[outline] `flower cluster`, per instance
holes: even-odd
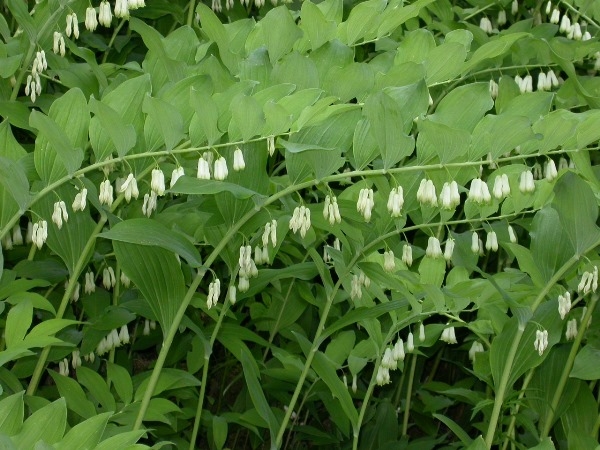
[[[97,346],[96,351],[97,355],[100,356],[114,349],[130,342],[130,338],[128,330],[127,325],[123,325],[120,330],[114,329],[105,337],[101,340]]]
[[[110,207],[114,200],[114,192],[113,187],[109,180],[107,179],[100,183],[99,198],[100,204],[105,204]]]
[[[526,75],[526,76],[522,78],[518,75],[514,79],[518,86],[521,94],[533,92],[533,80],[531,75]]]
[[[258,270],[254,261],[252,258],[252,249],[250,245],[245,246],[241,246],[239,256],[239,275],[238,290],[241,292],[246,292],[249,288],[249,278],[258,276]]]
[[[46,220],[41,220],[33,224],[32,233],[32,241],[37,248],[41,249],[43,245],[46,241],[48,237],[48,228]]]
[[[457,344],[457,340],[455,334],[455,328],[451,326],[446,328],[445,328],[442,333],[440,339],[441,340],[449,344]]]
[[[595,265],[592,272],[585,271],[578,286],[577,290],[585,295],[591,291],[596,292],[598,285],[598,269]]]
[[[442,257],[443,255],[441,248],[440,241],[435,237],[429,237],[428,240],[428,244],[426,250],[426,256],[432,258],[436,259]]]
[[[565,320],[564,319],[569,312],[572,306],[571,297],[570,293],[567,291],[563,297],[563,295],[559,295],[558,300],[558,309],[561,319]]]
[[[102,282],[105,289],[108,290],[112,288],[116,285],[116,279],[114,271],[112,267],[109,266],[103,269],[103,278]]]
[[[567,322],[567,326],[565,334],[566,339],[569,340],[575,339],[578,333],[577,320],[578,319],[572,319]]]
[[[499,246],[498,243],[497,236],[495,231],[490,231],[487,235],[486,243],[485,246],[486,250],[490,250],[495,252],[498,251]]]
[[[413,260],[412,248],[409,244],[405,244],[403,247],[402,261],[405,265],[409,267],[412,266]]]
[[[139,191],[137,186],[137,182],[133,174],[134,173],[130,173],[124,182],[123,182],[118,190],[120,193],[124,193],[125,199],[128,203],[130,202],[132,197],[136,199],[139,197]]]
[[[151,330],[155,330],[156,328],[156,322],[153,320],[147,320],[147,318],[144,322],[144,326],[142,334],[145,336],[151,335],[150,334]]]
[[[53,52],[56,54],[60,54],[60,56],[64,57],[66,49],[65,48],[65,41],[63,36],[62,33],[55,31],[53,34]]]
[[[396,370],[398,367],[398,363],[405,359],[405,353],[403,340],[399,337],[395,344],[386,348],[376,375],[376,383],[381,386],[390,383],[390,370]]]
[[[79,32],[78,19],[76,13],[72,12],[66,16],[66,27],[65,32],[68,38],[69,37],[73,36],[74,40],[79,38]]]
[[[274,248],[277,244],[277,222],[274,218],[272,221],[266,223],[262,236],[262,249],[257,245],[255,248],[255,264],[268,264],[269,260],[268,245],[270,240]]]
[[[90,6],[86,9],[85,26],[88,31],[93,32],[95,31],[98,25],[97,15],[96,12],[95,8],[94,8]]]
[[[354,274],[352,279],[351,286],[351,298],[354,299],[358,298],[358,299],[362,298],[362,286],[369,288],[371,280],[360,270],[359,274]]]
[[[471,182],[468,198],[476,203],[481,204],[485,204],[491,202],[491,196],[488,188],[487,183],[483,182],[480,178],[474,178]]]
[[[323,214],[324,219],[329,221],[330,225],[332,226],[336,223],[341,223],[341,217],[338,204],[337,202],[337,198],[334,196],[327,195],[325,199]]]
[[[429,205],[433,207],[437,207],[437,197],[435,187],[432,180],[422,179],[419,186],[416,196],[421,205]]]
[[[99,9],[98,20],[99,24],[105,27],[110,27],[112,20],[112,14],[110,5],[107,0],[103,0],[99,5]]]
[[[208,309],[209,309],[217,304],[220,294],[220,281],[217,277],[214,281],[209,284],[209,289],[207,299],[207,305]]]
[[[544,351],[548,346],[548,331],[546,330],[540,331],[542,330],[536,330],[536,337],[534,343],[534,347],[537,352],[538,352],[539,356],[542,356]]]
[[[396,266],[395,263],[395,258],[394,254],[392,250],[390,250],[384,252],[384,270],[387,272],[392,272],[394,271]]]
[[[66,209],[66,205],[64,201],[59,201],[54,203],[54,207],[52,216],[52,220],[57,226],[60,230],[62,228],[63,222],[67,222],[69,217],[68,213]]]
[[[86,205],[87,194],[87,190],[86,188],[82,188],[82,190],[76,194],[72,207],[73,211],[82,211],[85,209]]]
[[[304,238],[311,225],[311,214],[309,209],[303,205],[302,205],[295,208],[291,219],[289,223],[289,229],[294,233],[300,231],[301,238]]]
[[[500,200],[510,195],[510,186],[507,174],[503,174],[501,175],[497,175],[494,180],[494,183],[492,191],[495,198]]]
[[[368,222],[370,221],[374,204],[374,193],[372,189],[364,188],[360,190],[357,205],[357,211],[363,215],[365,221]]]
[[[95,277],[93,271],[89,271],[85,274],[84,293],[89,294],[94,293],[96,288],[95,281]]]
[[[531,193],[535,191],[535,187],[533,173],[529,170],[521,173],[520,178],[519,190],[523,193]]]
[[[64,360],[59,361],[59,374],[62,376],[68,377],[69,375],[69,362],[67,358],[62,359]]]
[[[388,211],[392,217],[396,218],[401,216],[401,211],[404,203],[403,188],[400,186],[392,189],[389,195],[387,206]]]
[[[17,223],[12,230],[12,236],[9,232],[3,237],[1,242],[4,249],[9,250],[13,249],[13,245],[23,245],[23,237],[20,226]],[[30,222],[27,226],[32,228],[32,224]],[[29,239],[27,243],[31,243],[31,239]]]
[[[553,88],[559,86],[559,82],[557,77],[553,70],[549,70],[546,74],[544,72],[540,72],[538,76],[537,89],[539,91],[549,91]]]
[[[148,217],[150,217],[153,211],[157,210],[158,200],[158,196],[157,191],[153,190],[149,193],[144,194],[142,209],[142,213]]]
[[[48,68],[44,50],[42,50],[37,52],[32,64],[31,74],[27,78],[25,86],[25,95],[30,96],[32,102],[34,103],[36,99],[41,93],[41,82],[39,74]]]
[[[460,197],[457,181],[453,181],[449,183],[445,182],[440,193],[440,200],[442,209],[451,210],[457,207],[460,203]]]
[[[151,177],[151,187],[152,191],[156,193],[156,195],[160,196],[164,195],[165,191],[165,178],[164,173],[159,169],[157,168],[152,170]]]

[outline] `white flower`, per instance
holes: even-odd
[[[87,189],[83,188],[80,192],[76,194],[72,207],[73,211],[82,211],[85,209],[86,205]]]
[[[407,352],[410,353],[414,351],[414,337],[412,332],[409,332],[407,339]]]
[[[454,239],[450,238],[446,241],[444,252],[444,259],[449,262],[452,258],[453,252],[455,247],[455,243]]]
[[[497,22],[499,26],[505,25],[507,21],[506,14],[507,13],[503,10],[500,10],[498,14]]]
[[[509,239],[511,243],[517,243],[517,238],[513,228],[510,224],[508,227],[508,229]]]
[[[457,344],[457,340],[455,334],[455,328],[453,327],[448,327],[443,330],[441,337],[439,339],[449,344]]]
[[[480,178],[476,178],[471,181],[470,190],[468,196],[473,202],[480,204],[489,203],[491,200],[491,196],[488,188],[487,183],[483,182]]]
[[[480,247],[479,244],[479,238],[477,232],[474,231],[472,235],[471,250],[474,254],[479,254]]]
[[[171,177],[170,186],[170,188],[173,188],[178,179],[184,176],[184,171],[183,167],[179,166],[173,170]]]
[[[302,238],[304,238],[307,232],[311,225],[310,210],[303,205],[295,207],[292,218],[289,223],[289,228],[295,233],[299,230]]]
[[[539,356],[543,356],[542,355],[544,351],[548,346],[548,331],[546,330],[542,331],[540,330],[536,330],[536,337],[534,343],[534,347],[536,351],[538,351]]]
[[[419,340],[420,342],[424,342],[425,340],[425,328],[423,322],[421,322],[419,328]]]
[[[430,257],[435,259],[443,256],[442,249],[441,251],[440,241],[435,237],[429,237],[428,239],[428,243],[426,251],[426,256]]]
[[[241,292],[246,292],[249,288],[249,281],[247,277],[244,277],[240,276],[238,282],[238,290]]]
[[[6,234],[2,239],[1,241],[3,249],[9,250],[13,249],[13,243],[10,235]]]
[[[144,0],[128,0],[128,6],[130,10],[134,10],[146,6]]]
[[[550,14],[552,6],[552,4],[551,0],[548,0],[547,4],[546,5],[546,10],[545,8],[546,15]]]
[[[79,35],[79,31],[77,15],[74,12],[69,14],[66,17],[66,28],[65,32],[68,37],[72,37],[70,36],[73,35],[74,39],[78,39]]]
[[[559,82],[557,77],[553,70],[549,70],[546,76],[547,80],[550,80],[552,88],[553,87],[557,87],[559,86]]]
[[[112,18],[112,14],[110,5],[107,0],[103,0],[100,4],[99,9],[98,21],[100,25],[107,27],[111,27]]]
[[[359,193],[359,197],[357,203],[357,211],[362,214],[366,222],[369,222],[372,214],[372,209],[374,206],[374,193],[372,189],[362,188]]]
[[[498,95],[498,91],[499,85],[494,81],[496,80],[490,79],[489,86],[489,92],[492,99],[496,99]]]
[[[400,186],[392,189],[389,195],[387,206],[388,211],[392,217],[396,218],[401,216],[401,211],[404,203],[403,192],[403,188]]]
[[[209,290],[207,298],[207,305],[208,309],[209,309],[217,304],[220,294],[220,281],[217,277],[217,279],[209,284]]]
[[[72,353],[72,365],[73,369],[76,369],[82,365],[82,361],[80,355],[80,351],[78,350],[74,350]]]
[[[120,18],[128,19],[129,17],[129,9],[128,0],[116,0],[114,12],[115,17]]]
[[[240,171],[245,169],[245,163],[243,153],[242,151],[238,146],[234,152],[234,157],[233,170],[236,171]]]
[[[326,195],[325,202],[323,212],[324,219],[329,221],[330,225],[332,226],[336,223],[341,223],[341,216],[339,211],[339,207],[337,202],[337,198],[334,196]]]
[[[450,183],[445,182],[440,193],[440,200],[442,209],[451,210],[460,204],[460,195],[458,191],[458,186],[455,180]]]
[[[90,271],[85,274],[84,293],[86,294],[90,294],[94,292],[96,288],[95,283],[95,278],[93,272]]]
[[[92,32],[97,28],[98,24],[98,22],[95,8],[94,8],[90,6],[86,9],[86,13],[85,24],[86,29]]]
[[[197,177],[199,179],[210,180],[210,167],[208,162],[203,156],[198,160]]]
[[[79,282],[75,282],[75,287],[71,296],[71,300],[74,302],[76,302],[79,300],[80,296],[80,292],[81,286]]]
[[[519,190],[523,193],[531,193],[535,191],[535,187],[533,173],[529,170],[521,173],[520,178]]]
[[[494,180],[493,194],[496,199],[500,200],[510,195],[510,186],[507,174],[503,174],[501,175],[497,175]]]
[[[148,217],[150,217],[153,211],[157,210],[157,194],[155,191],[151,191],[151,192],[144,195],[143,203],[142,208],[142,213]]]
[[[122,285],[127,288],[130,286],[131,282],[131,281],[123,271],[121,271],[120,276],[120,280]]]
[[[392,353],[393,358],[397,361],[400,361],[405,359],[405,353],[403,339],[399,338],[394,346]]]
[[[565,14],[562,18],[560,22],[560,24],[559,31],[563,33],[568,33],[571,28],[571,22],[568,16]]]
[[[390,380],[389,369],[385,368],[381,365],[380,364],[376,377],[376,383],[381,386],[390,383]]]
[[[124,192],[125,198],[128,203],[129,203],[132,197],[137,199],[139,195],[139,191],[137,186],[137,182],[135,178],[131,172],[121,186],[119,191],[122,193]]]
[[[214,178],[217,180],[221,181],[226,179],[228,175],[227,163],[226,162],[225,158],[221,157],[215,161],[214,166]]]
[[[422,179],[417,193],[417,199],[421,205],[429,205],[433,207],[437,207],[437,198],[436,193],[435,186],[431,180]]]
[[[402,261],[405,265],[409,267],[412,266],[413,260],[412,247],[408,244],[403,245],[403,250]]]
[[[69,375],[69,363],[67,359],[68,358],[65,358],[59,362],[59,374],[62,376],[68,377]]]
[[[594,266],[593,272],[589,272],[585,271],[578,286],[578,291],[583,293],[585,295],[591,291],[596,292],[598,284],[598,271],[597,266]]]
[[[558,174],[556,166],[553,160],[549,159],[546,165],[545,170],[545,178],[549,181],[551,181],[557,178]]]
[[[388,346],[385,350],[381,363],[381,366],[384,368],[394,370],[397,368],[397,363],[395,359],[393,358],[392,349]]]
[[[559,295],[558,300],[558,309],[560,317],[564,320],[564,319],[569,312],[572,306],[570,293],[567,291],[563,297],[563,295]]]
[[[55,54],[59,54],[64,57],[65,53],[65,42],[62,33],[55,31],[53,35],[53,51]]]
[[[519,3],[518,5],[518,0],[513,0],[512,4],[511,5],[511,13],[512,15],[516,15],[518,13]]]
[[[41,249],[43,245],[46,241],[48,236],[47,222],[44,220],[40,220],[33,225],[32,236],[32,241],[38,249]]]
[[[150,333],[150,325],[149,320],[145,319],[144,324],[143,333],[141,333],[145,336],[148,336]]]
[[[271,136],[267,138],[267,144],[268,152],[270,156],[273,156],[275,151],[275,140],[273,136]]]
[[[569,36],[572,31],[573,36],[571,37],[575,40],[582,40],[582,33],[580,25],[577,21],[572,26],[569,32]]]
[[[352,279],[351,284],[351,299],[353,299],[358,298],[358,299],[362,298],[362,284],[360,281],[359,276],[355,274]]]
[[[52,221],[56,224],[59,229],[61,229],[63,224],[63,218],[66,223],[69,217],[66,209],[66,205],[64,201],[59,201],[54,203],[54,208],[52,216]]]
[[[550,19],[550,23],[554,24],[558,24],[560,21],[560,10],[559,12],[558,8],[554,8],[551,15]]]
[[[571,340],[575,339],[578,333],[577,319],[572,319],[567,322],[567,328],[565,334],[565,336],[567,340]]]
[[[352,390],[355,394],[357,391],[357,378],[356,374],[353,375],[352,386]]]
[[[538,76],[537,89],[539,91],[543,91],[547,90],[547,81],[546,74],[542,72],[540,72]]]
[[[384,252],[384,270],[387,272],[393,272],[395,269],[395,259],[394,254],[392,250],[391,250]]]
[[[496,231],[490,231],[487,235],[487,237],[485,247],[488,250],[497,251],[498,249],[498,243],[497,236],[495,232]]]
[[[130,338],[127,325],[123,325],[120,329],[119,334],[119,339],[122,345],[123,344],[127,344],[130,342]]]
[[[153,169],[151,176],[151,189],[159,196],[164,195],[165,189],[165,180],[164,173],[159,169]]]
[[[113,187],[108,179],[103,181],[100,185],[100,191],[99,198],[100,204],[105,204],[111,206],[113,202],[113,194],[114,192]]]
[[[107,342],[112,343],[112,348],[116,348],[121,346],[121,341],[119,336],[119,332],[115,329],[112,329],[110,333],[107,337]]]
[[[483,345],[479,342],[478,341],[474,341],[468,353],[470,361],[475,362],[477,352],[478,353],[483,353],[484,351]]]
[[[14,245],[22,245],[23,243],[23,238],[21,228],[19,224],[18,223],[13,227],[12,232],[12,241]]]
[[[480,21],[480,25],[479,25],[482,30],[488,34],[491,34],[493,31],[492,23],[491,23],[490,19],[485,16],[483,17],[482,17]]]
[[[116,281],[115,274],[113,268],[109,266],[103,270],[103,285],[107,290],[110,289],[116,285]]]
[[[587,41],[592,39],[592,37],[589,31],[586,30],[583,34],[581,40],[583,41]]]
[[[228,293],[228,298],[230,302],[232,305],[236,303],[237,295],[237,291],[235,286],[233,285],[232,284],[229,288]]]

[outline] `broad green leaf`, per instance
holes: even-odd
[[[311,367],[313,368],[319,377],[323,380],[330,390],[332,395],[339,400],[341,406],[346,416],[350,421],[354,428],[358,421],[358,413],[354,405],[348,389],[343,383],[337,374],[335,369],[339,368],[321,352],[317,351],[313,359]]]
[[[578,386],[576,397],[567,410],[560,418],[563,426],[565,430],[577,430],[583,435],[591,436],[593,432],[595,424],[595,419],[598,415],[598,406],[589,383],[583,381],[577,380]],[[576,446],[568,448],[580,448],[583,450],[586,446]],[[597,443],[596,444],[592,449],[596,449]],[[571,441],[571,436],[568,440]]]
[[[465,160],[467,155],[471,138],[470,134],[464,130],[451,128],[445,125],[428,120],[419,121],[419,134],[417,140],[417,160],[420,165],[435,163],[440,163],[444,164],[461,160]]]
[[[549,113],[554,98],[554,94],[550,92],[537,91],[516,96],[511,100],[500,110],[501,114],[509,114],[528,117],[532,123]]]
[[[355,332],[350,330],[348,331],[342,332],[335,337],[328,345],[325,352],[325,356],[334,363],[341,366],[344,360],[346,360],[350,352],[354,345],[356,337]]]
[[[479,121],[483,118],[484,114],[495,105],[489,93],[489,87],[488,83],[474,83],[461,86],[453,90],[440,101],[435,113],[428,117],[432,120],[457,129],[462,129],[472,132]]]
[[[176,313],[184,298],[185,292],[185,283],[179,262],[174,253],[159,247],[145,246],[117,241],[113,241],[113,247],[118,261],[121,265],[123,271],[140,291],[150,308],[161,324],[164,330],[168,329],[173,322]],[[144,261],[143,265],[138,262]]]
[[[95,371],[83,366],[82,366],[77,369],[77,379],[80,384],[86,388],[92,398],[95,399],[95,403],[101,405],[104,410],[109,411],[116,411],[116,403],[105,380]]]
[[[262,32],[269,54],[270,61],[273,64],[290,51],[295,42],[301,37],[302,33],[295,22],[286,6],[280,6],[272,9],[267,13],[261,21]]]
[[[224,446],[227,439],[228,425],[227,421],[225,418],[218,416],[213,416],[212,421],[213,440],[217,450],[221,450]]]
[[[128,431],[117,434],[108,438],[109,439],[104,440],[97,445],[94,450],[106,450],[123,449],[127,449],[134,445],[143,435],[147,433],[147,430],[135,430],[133,431]]]
[[[98,443],[101,439],[112,412],[106,412],[90,418],[78,424],[71,429],[60,442],[55,445],[56,450],[86,450],[95,448]]]
[[[28,299],[12,307],[8,313],[4,331],[7,349],[11,349],[21,344],[32,322],[33,314],[33,308],[32,304]]]
[[[402,116],[400,107],[391,97],[381,92],[371,96],[367,99],[363,108],[363,112],[370,122],[370,129],[380,149],[385,169],[390,168],[396,165],[399,161],[408,156],[414,151],[414,137],[405,135],[397,125],[402,122]]]
[[[558,212],[550,207],[547,207],[536,213],[532,223],[531,236],[532,241],[531,246],[532,255],[536,262],[545,280],[549,281],[557,270],[573,256],[574,248],[570,245],[566,238],[566,231],[561,224]]]
[[[467,54],[467,50],[464,45],[454,42],[447,42],[435,48],[430,52],[424,65],[427,72],[427,84],[431,85],[453,79],[460,74]]]
[[[71,325],[79,324],[79,322],[75,320],[67,319],[60,319],[57,318],[53,319],[48,319],[34,326],[25,338],[24,343],[25,344],[38,338],[42,337],[51,336],[63,329]]]
[[[29,38],[29,42],[33,44],[37,39],[38,34],[35,23],[30,14],[27,7],[27,4],[25,4],[19,0],[7,0],[6,4],[11,14],[15,19],[19,25],[25,32]]]
[[[475,161],[489,154],[495,159],[508,152],[520,145],[535,138],[529,119],[524,116],[505,114],[498,115],[488,114],[483,117],[476,126],[473,131],[471,144],[468,154],[468,161]]]
[[[598,216],[598,203],[589,185],[580,178],[571,172],[567,172],[557,182],[554,189],[555,195],[553,203],[553,208],[558,211],[562,227],[577,255],[581,255],[600,240],[600,230],[596,224]]]
[[[428,109],[428,100],[429,96],[425,80],[421,79],[418,82],[398,87],[388,87],[384,89],[384,92],[396,101],[401,108],[403,123],[403,129],[404,133],[409,134],[414,124],[414,119],[426,113]]]
[[[471,444],[472,440],[465,430],[458,424],[450,418],[441,414],[433,414],[433,417],[446,425],[461,441],[463,445],[467,446]]]
[[[230,124],[230,130],[229,134],[233,140],[237,140],[237,136],[231,133],[232,124],[236,125],[243,141],[247,141],[258,134],[263,127],[265,122],[264,116],[262,108],[256,100],[251,96],[241,95],[233,100],[231,106],[232,120]]]
[[[480,435],[477,439],[473,440],[471,444],[464,450],[488,450],[488,448],[482,436]]]
[[[251,400],[259,414],[265,421],[268,425],[270,433],[271,442],[275,443],[278,430],[280,425],[271,408],[268,403],[260,383],[260,375],[255,365],[254,357],[250,354],[248,350],[242,347],[239,351],[245,380]]]
[[[317,5],[309,1],[310,2],[303,2],[300,13],[301,23],[300,27],[305,31],[311,50],[316,50],[324,44],[334,38],[336,33],[336,27],[335,23],[326,19],[325,16]]]
[[[567,110],[559,109],[549,113],[533,124],[532,128],[534,132],[542,135],[542,139],[536,142],[540,152],[545,153],[558,147],[564,144],[567,140],[573,136],[578,123],[578,119],[577,115]],[[522,146],[522,153],[526,150]]]
[[[67,411],[66,410],[66,403],[64,398],[61,398],[36,411],[24,422],[21,432],[13,439],[18,448],[27,449],[34,448],[37,442],[41,440],[48,444],[54,444],[61,440],[65,431]]]
[[[446,264],[444,258],[438,258],[424,257],[419,265],[419,271],[421,278],[421,283],[440,287],[443,282],[446,270]]]
[[[583,149],[588,145],[600,139],[600,134],[597,125],[600,118],[600,111],[590,111],[585,114],[585,117],[577,127],[577,149]]]
[[[218,129],[218,109],[217,105],[209,93],[201,90],[192,89],[191,94],[190,101],[196,113],[196,117],[199,119],[197,123],[203,130],[209,145],[216,143],[223,133]],[[194,120],[192,119],[191,127],[195,124]],[[189,136],[192,136],[191,131]]]
[[[463,69],[463,75],[471,71],[475,68],[482,62],[488,59],[492,59],[505,54],[515,42],[529,36],[530,33],[520,32],[518,33],[511,33],[502,35],[492,39],[488,42],[484,44],[475,51],[470,59],[468,60]]]
[[[119,397],[126,405],[132,402],[133,396],[133,384],[128,371],[123,367],[117,364],[112,363],[108,360],[107,365],[107,376],[114,386],[116,392]]]
[[[99,235],[101,237],[112,240],[147,246],[157,246],[177,254],[184,258],[192,267],[200,267],[202,263],[200,255],[198,251],[191,242],[182,235],[168,228],[156,220],[152,220],[144,218],[131,219],[117,223],[109,230]]]
[[[13,436],[20,432],[23,423],[24,413],[24,404],[23,399],[24,391],[21,391],[5,398],[0,401],[0,433],[9,436]]]
[[[590,345],[586,345],[578,352],[574,362],[573,369],[571,370],[570,377],[585,380],[593,380],[600,379],[600,366],[598,363],[600,356],[600,350],[597,349]]]
[[[210,40],[216,43],[218,48],[221,59],[227,68],[232,71],[237,70],[236,64],[237,60],[230,49],[230,41],[225,28],[221,21],[212,10],[206,5],[200,2],[199,2],[196,8],[196,12],[200,18],[200,23],[202,27],[202,31],[208,36]]]
[[[205,195],[216,194],[222,192],[229,192],[239,199],[247,199],[255,196],[260,197],[261,195],[256,192],[239,185],[223,181],[213,180],[205,180],[189,177],[181,177],[173,187],[174,188],[169,189],[169,192],[181,194],[200,195]]]
[[[184,137],[183,118],[176,108],[162,99],[152,97],[147,95],[144,100],[142,108],[143,112],[147,114],[147,118],[144,127],[145,139],[148,146],[148,151],[157,150],[164,144],[167,151],[171,151]]]
[[[196,387],[200,385],[200,381],[190,373],[182,370],[171,368],[164,368],[161,372],[152,396],[157,396],[163,392],[169,390],[191,387]],[[146,377],[140,384],[135,393],[134,401],[138,401],[141,400],[145,393],[149,382],[149,377]]]
[[[23,291],[12,295],[7,298],[6,302],[12,305],[16,305],[25,302],[30,302],[33,308],[40,309],[44,310],[56,315],[56,311],[53,305],[43,296],[39,294],[32,292],[27,292]]]
[[[69,377],[59,374],[51,369],[49,372],[61,396],[66,402],[67,408],[85,419],[93,417],[97,414],[94,404],[89,400],[80,384],[75,380]]]
[[[317,68],[313,60],[295,50],[281,58],[274,66],[271,76],[272,82],[284,84],[290,83],[296,86],[298,90],[311,88],[315,88],[319,86],[319,76]]]
[[[362,170],[379,155],[377,143],[373,135],[370,131],[370,122],[366,119],[361,119],[358,123],[355,129],[353,139],[353,152],[355,168],[358,170]]]
[[[381,0],[370,0],[363,2],[357,3],[351,10],[347,20],[338,27],[338,36],[342,42],[351,45],[371,35],[375,36],[380,22],[380,15],[386,6],[386,2]]]
[[[132,124],[126,124],[114,109],[102,102],[95,100],[93,97],[90,101],[90,109],[95,116],[99,121],[102,129],[106,131],[119,157],[123,157],[135,146],[137,138],[135,130]],[[113,153],[111,148],[109,153]]]
[[[381,37],[390,33],[410,19],[416,17],[422,8],[434,2],[436,0],[419,0],[407,5],[403,5],[404,2],[395,1],[390,3],[385,11],[382,15],[377,32],[377,37]]]
[[[322,83],[323,89],[338,98],[340,102],[348,102],[354,99],[361,102],[371,91],[375,82],[375,74],[371,66],[364,63],[357,63],[353,62],[343,67],[331,67]]]
[[[20,211],[24,212],[29,204],[30,199],[29,190],[29,183],[22,167],[17,163],[4,157],[0,157],[0,180],[2,191],[11,196],[6,200],[10,201],[13,200]],[[0,208],[0,212],[3,216],[6,213],[10,214],[10,210],[7,205],[3,204]],[[0,226],[3,225],[4,220],[0,220]]]

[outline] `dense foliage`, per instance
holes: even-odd
[[[4,448],[110,449],[123,448],[334,448],[379,449],[488,448],[597,449],[600,424],[600,334],[592,319],[597,309],[600,179],[597,153],[600,134],[600,2],[591,1],[391,0],[251,3],[144,0],[6,0],[0,7],[0,322],[0,442]]]

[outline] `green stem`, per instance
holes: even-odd
[[[508,354],[496,393],[492,412],[485,438],[486,447],[490,450],[493,444],[496,431],[510,376],[518,348],[524,332],[525,327],[519,327],[516,334]],[[571,259],[564,264],[554,275],[538,295],[531,308],[533,313],[557,282],[561,280],[565,273],[571,269],[574,264],[578,262],[580,255],[574,255]],[[600,239],[582,253],[585,254],[600,245]]]
[[[103,55],[102,61],[102,65],[103,64],[107,62],[108,55],[111,49],[118,34],[124,25],[126,21],[125,19],[122,19],[114,30],[110,40],[106,49]]]
[[[417,356],[416,354],[412,354],[411,364],[406,396],[406,401],[403,419],[402,436],[407,436],[410,410],[410,405],[411,401],[414,378],[416,368]]]
[[[581,322],[579,330],[568,357],[552,399],[541,434],[541,439],[547,437],[550,431],[554,421],[554,415],[568,379],[584,335],[598,300],[598,296],[594,294],[588,307],[585,316]]]
[[[524,397],[528,386],[535,372],[535,369],[531,369],[524,380],[521,391],[519,394],[517,403],[513,412],[511,416],[511,420],[508,427],[505,440],[503,444],[502,450],[506,450],[509,443],[510,439],[514,432],[516,421],[521,404],[520,400]]]
[[[362,424],[367,407],[369,403],[370,398],[374,390],[376,383],[376,378],[381,362],[381,356],[380,354],[376,361],[372,376],[360,410],[357,423],[353,431],[353,450],[358,450],[359,435]]]
[[[195,0],[190,0],[189,4],[188,5],[188,11],[187,24],[190,28],[192,26],[193,22],[194,15],[195,11]]]

